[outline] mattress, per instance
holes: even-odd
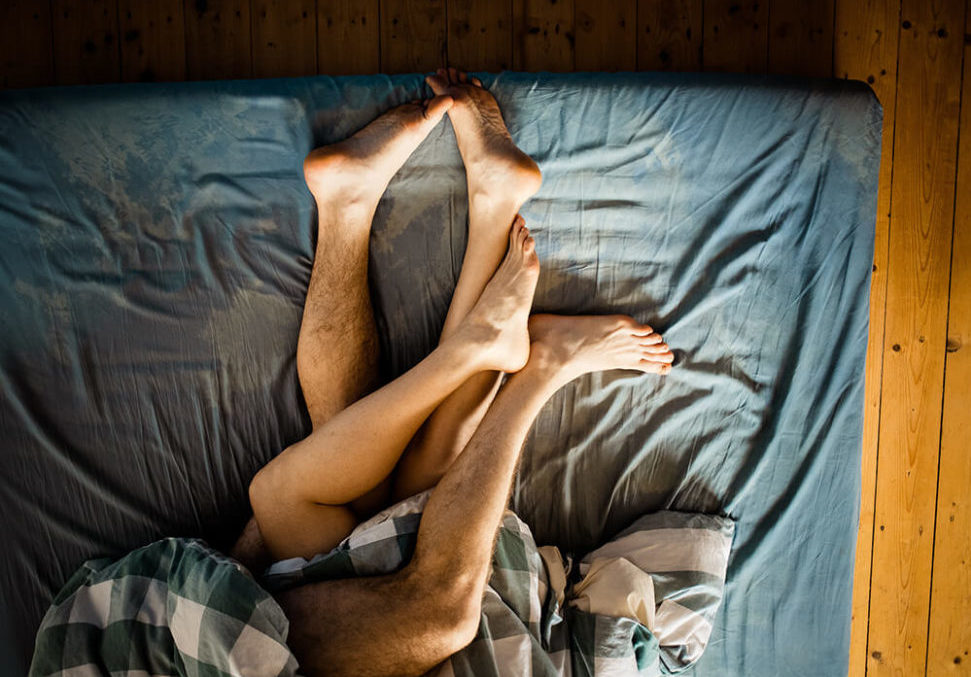
[[[541,543],[583,554],[647,512],[668,509],[728,515],[738,522],[724,598],[707,651],[691,675],[846,675],[854,554],[859,505],[864,369],[882,112],[864,83],[700,74],[505,74],[480,76],[498,100],[515,141],[539,163],[544,187],[521,211],[536,240],[542,267],[534,308],[557,313],[628,313],[660,330],[675,351],[678,365],[665,379],[614,371],[580,378],[558,393],[542,412],[527,441],[512,503]],[[315,211],[301,174],[301,160],[311,147],[345,138],[385,110],[427,92],[416,75],[98,86],[0,93],[0,522],[0,673],[24,673],[39,620],[54,594],[84,559],[121,554],[163,536],[197,536],[225,549],[247,519],[246,485],[260,466],[311,429],[294,370],[296,341],[314,251]],[[393,180],[377,211],[371,239],[370,280],[387,379],[419,361],[436,343],[467,242],[465,176],[448,121],[438,126]]]

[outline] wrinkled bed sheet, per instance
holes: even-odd
[[[482,77],[496,95],[516,142],[542,166],[545,185],[523,210],[543,265],[534,308],[559,313],[628,313],[660,330],[677,353],[678,367],[665,379],[614,372],[582,378],[561,391],[543,411],[527,443],[512,503],[539,541],[580,553],[604,542],[643,513],[664,509],[727,514],[737,521],[725,595],[708,648],[691,675],[846,675],[859,488],[865,353],[882,110],[861,83],[704,75],[506,74]],[[420,75],[31,89],[0,94],[0,504],[4,542],[0,555],[0,673],[24,673],[38,624],[53,595],[85,559],[122,554],[163,536],[200,536],[219,546],[231,542],[246,517],[246,485],[257,469],[310,428],[295,374],[294,350],[313,256],[314,208],[301,176],[301,159],[313,145],[342,139],[385,110],[423,93]],[[394,179],[376,215],[371,244],[372,287],[386,374],[395,375],[420,359],[435,343],[464,253],[467,213],[464,174],[448,122],[439,126]]]

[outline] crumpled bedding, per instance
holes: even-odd
[[[534,309],[561,313],[624,312],[659,329],[677,354],[677,367],[664,379],[613,373],[585,376],[556,395],[539,417],[525,449],[511,504],[541,542],[579,553],[602,544],[639,515],[664,509],[730,515],[737,526],[724,597],[706,650],[689,675],[846,674],[853,564],[859,496],[864,367],[881,117],[877,100],[863,83],[693,74],[505,74],[481,76],[496,94],[514,139],[544,170],[544,187],[523,209],[543,264]],[[384,110],[424,91],[420,75],[58,88],[0,92],[0,502],[5,542],[0,558],[0,673],[23,674],[44,609],[81,561],[120,554],[165,536],[197,536],[222,547],[232,541],[246,518],[246,484],[259,467],[310,429],[294,366],[295,344],[313,254],[314,210],[300,173],[302,156],[315,145],[342,139]],[[438,127],[394,179],[376,215],[371,242],[371,286],[387,377],[400,373],[434,346],[464,253],[467,213],[464,174],[448,121]]]
[[[479,628],[473,641],[430,673],[438,677],[476,677],[481,675],[601,677],[638,674],[644,677],[681,673],[700,659],[711,634],[713,620],[721,601],[734,524],[724,517],[665,511],[643,516],[574,566],[571,556],[564,558],[554,545],[538,548],[528,526],[511,511],[506,511],[498,531],[490,576],[483,598]],[[404,500],[361,524],[334,550],[306,559],[298,557],[274,563],[260,579],[271,593],[319,581],[391,573],[409,561],[414,551],[421,515],[431,491]]]
[[[92,677],[104,675],[166,675],[185,677],[208,675],[284,677],[297,675],[297,662],[286,643],[290,624],[280,605],[243,566],[196,539],[166,538],[137,549],[115,561],[105,558],[85,562],[56,596],[39,629],[28,677]]]

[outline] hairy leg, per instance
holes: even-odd
[[[499,264],[505,251],[505,232],[521,207],[540,187],[541,173],[535,162],[513,144],[494,97],[474,78],[451,67],[425,79],[436,94],[450,96],[455,102],[448,112],[466,169],[469,200],[469,235],[462,268],[441,335],[441,341],[447,340],[472,308]],[[393,499],[398,500],[435,485],[472,436],[498,389],[501,377],[500,372],[486,372],[475,375],[441,403],[422,428],[399,464],[395,473]]]
[[[307,675],[411,675],[427,671],[470,642],[476,630],[494,546],[496,530],[507,503],[513,476],[526,435],[541,407],[557,389],[580,374],[591,371],[618,368],[665,374],[669,370],[670,353],[652,329],[623,316],[581,318],[578,324],[568,317],[542,316],[533,323],[536,333],[527,365],[509,379],[492,404],[465,449],[447,471],[429,498],[420,524],[415,556],[401,572],[385,576],[322,582],[297,588],[280,595],[280,602],[291,621],[289,642]]]
[[[357,524],[352,514],[342,523],[332,513],[335,508],[350,512],[345,505],[370,491],[392,471],[415,432],[442,401],[473,374],[488,370],[517,371],[525,364],[529,353],[527,322],[539,266],[528,231],[521,224],[509,229],[507,255],[473,308],[450,336],[419,364],[394,381],[347,407],[318,427],[307,437],[284,450],[257,474],[250,486],[250,499],[261,534],[271,553],[278,559],[300,556],[307,557],[335,546]]]
[[[375,209],[392,176],[439,121],[452,102],[448,97],[438,97],[424,104],[407,104],[390,110],[345,141],[313,150],[304,161],[304,177],[317,205],[318,228],[316,250],[298,339],[297,354],[298,377],[314,430],[371,390],[377,381],[378,343],[367,283],[369,235]],[[230,554],[257,570],[269,563],[262,535],[256,521],[252,518]],[[316,511],[319,533],[348,533],[357,522],[354,511],[347,506],[326,506]]]

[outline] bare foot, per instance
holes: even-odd
[[[450,96],[437,96],[424,102],[414,102],[393,108],[344,141],[315,149],[304,159],[304,174],[308,187],[320,206],[333,198],[347,204],[376,205],[392,177],[421,142],[442,118],[453,102]]]
[[[646,373],[669,374],[674,356],[660,335],[649,326],[640,324],[626,315],[588,316],[576,316],[537,314],[530,317],[528,327],[532,343],[530,359],[559,374],[563,383],[586,373],[616,369],[636,370]]]
[[[484,370],[515,372],[525,365],[530,354],[530,340],[527,324],[539,273],[539,261],[535,251],[535,244],[521,216],[517,216],[510,230],[508,247],[506,255],[474,306],[449,340],[467,341],[477,345],[476,352]]]
[[[543,176],[535,162],[515,145],[504,122],[496,100],[482,85],[478,78],[469,78],[467,74],[454,68],[438,69],[435,75],[426,76],[426,81],[436,95],[451,97],[455,104],[447,111],[455,132],[459,148],[467,172],[470,200],[482,195],[490,199],[515,201],[517,206],[538,191]]]

